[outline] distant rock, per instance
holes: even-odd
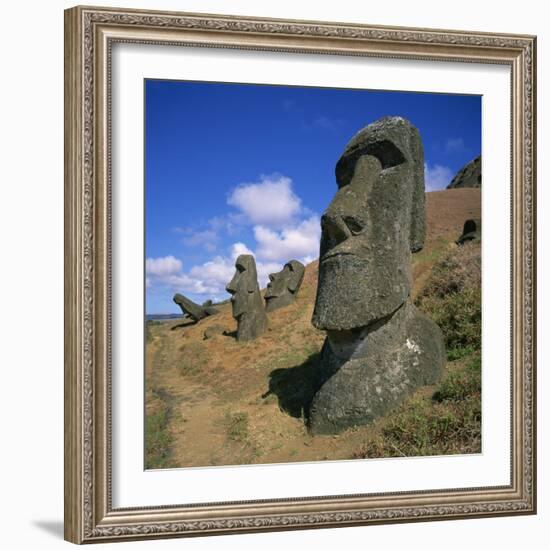
[[[480,188],[482,180],[481,167],[481,155],[480,155],[464,166],[455,176],[446,189],[465,188]]]

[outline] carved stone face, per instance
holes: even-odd
[[[248,311],[255,307],[255,298],[254,294],[259,291],[257,280],[257,275],[256,268],[253,256],[249,255],[240,255],[237,259],[235,265],[236,271],[232,279],[225,288],[232,296],[231,301],[232,305],[233,317],[237,318]]]
[[[266,304],[267,311],[271,311],[280,307],[283,307],[293,302],[296,294],[302,282],[305,268],[301,263],[295,260],[290,260],[280,272],[269,274],[270,281],[267,286],[265,294]]]
[[[395,117],[375,122],[364,129],[351,140],[336,167],[336,175],[339,189],[321,219],[322,230],[317,297],[312,322],[318,328],[328,330],[346,330],[363,327],[392,313],[407,299],[411,287],[410,252],[422,248],[424,236],[424,191],[422,146],[417,130],[404,119]]]
[[[288,292],[288,284],[291,274],[290,267],[287,263],[281,272],[269,274],[269,279],[270,281],[267,286],[265,294],[266,299],[269,298],[275,298],[280,296],[287,292]]]

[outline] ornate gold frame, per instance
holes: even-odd
[[[535,163],[535,65],[536,37],[528,36],[371,26],[102,8],[76,7],[65,11],[65,535],[65,539],[76,543],[292,529],[536,513],[535,394]],[[512,481],[510,486],[391,494],[359,495],[132,509],[112,509],[110,494],[110,243],[110,204],[109,175],[110,113],[109,104],[111,44],[119,41],[278,51],[504,64],[510,67],[512,78],[512,316]]]

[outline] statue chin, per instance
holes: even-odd
[[[381,268],[376,259],[370,261],[356,254],[333,255],[322,261],[319,268],[319,282],[312,321],[315,327],[322,330],[349,330],[368,326],[377,320],[382,319],[391,314],[407,299],[410,291],[410,281],[405,270],[393,269],[394,259],[386,257],[387,269]]]

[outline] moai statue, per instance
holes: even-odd
[[[304,265],[300,262],[296,260],[291,260],[285,264],[282,271],[275,273],[269,275],[270,282],[269,282],[265,293],[266,311],[270,312],[282,307],[286,307],[295,301],[295,298],[303,280],[305,269]]]
[[[187,316],[191,317],[193,320],[197,322],[206,317],[212,315],[219,313],[217,309],[213,307],[202,307],[186,297],[178,293],[174,295],[173,300],[182,310],[184,317]]]
[[[351,139],[336,166],[337,192],[321,219],[322,231],[317,294],[312,323],[327,333],[320,360],[320,388],[314,396],[310,409],[310,428],[315,433],[335,433],[352,426],[366,424],[392,409],[417,387],[434,383],[440,378],[445,360],[443,337],[439,327],[415,307],[411,300],[411,253],[422,249],[425,235],[424,161],[422,143],[417,129],[401,117],[385,117],[364,128]]]
[[[252,255],[243,254],[238,257],[235,264],[236,270],[234,277],[226,287],[226,289],[232,296],[231,300],[233,316],[238,321],[237,340],[242,341],[247,341],[255,339],[263,333],[267,328],[267,318],[257,279],[257,274],[255,261]]]
[[[456,242],[456,244],[461,245],[467,242],[472,241],[481,241],[481,219],[468,219],[464,224],[463,230],[462,234]]]

